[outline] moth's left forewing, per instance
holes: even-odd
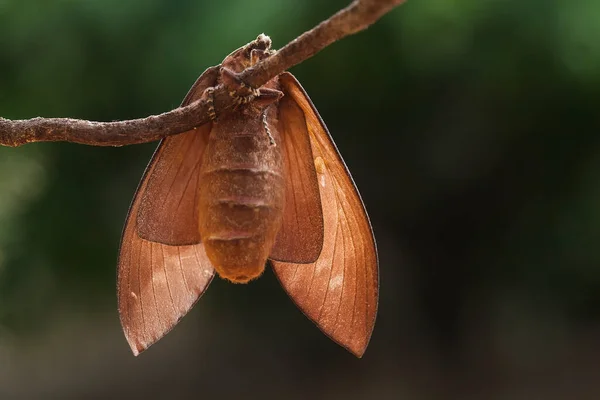
[[[323,212],[324,238],[321,254],[315,263],[301,264],[271,260],[275,272],[284,288],[299,308],[327,335],[360,358],[369,343],[375,320],[378,300],[378,263],[375,242],[369,220],[356,186],[325,126],[305,92],[295,78],[290,73],[283,73],[279,79],[285,95],[281,102],[291,102],[303,112],[308,130],[314,159],[305,162],[313,162],[316,170]]]

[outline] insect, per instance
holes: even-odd
[[[361,358],[371,337],[376,315],[378,298],[378,264],[375,242],[366,211],[348,170],[318,113],[297,80],[289,73],[283,73],[258,89],[251,89],[236,79],[236,74],[272,54],[270,37],[261,34],[256,40],[231,53],[220,66],[210,68],[198,78],[183,102],[184,106],[206,95],[209,100],[214,86],[224,84],[238,103],[234,111],[221,117],[212,112],[212,121],[185,133],[163,139],[146,170],[135,195],[124,228],[118,264],[118,299],[120,318],[127,340],[134,354],[139,354],[170,331],[204,293],[215,274],[234,283],[245,283],[260,276],[269,262],[283,287],[300,310],[333,340]]]

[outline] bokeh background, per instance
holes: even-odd
[[[0,399],[98,398],[429,399],[595,399],[600,397],[600,6],[597,0],[549,1],[412,0],[387,15],[367,31],[333,45],[292,70],[306,88],[329,127],[359,187],[371,217],[380,252],[381,292],[379,315],[371,344],[360,361],[322,335],[291,303],[270,271],[252,285],[235,286],[216,279],[200,302],[172,333],[139,357],[132,357],[119,325],[115,289],[117,249],[128,206],[155,144],[113,148],[97,148],[65,143],[30,144],[21,148],[0,148]],[[0,116],[13,119],[48,116],[109,121],[141,117],[176,108],[200,72],[264,31],[278,48],[346,5],[348,1],[202,0],[0,0]]]

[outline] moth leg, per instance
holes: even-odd
[[[262,120],[263,126],[267,135],[269,139],[269,145],[271,146],[275,146],[276,144],[269,127],[268,125],[266,113],[267,112],[263,111],[262,118]]]
[[[255,98],[254,102],[258,107],[264,108],[262,115],[262,120],[265,131],[269,139],[270,146],[275,146],[275,142],[267,122],[266,108],[268,105],[277,101],[283,96],[283,92],[273,89],[266,88],[262,88],[259,95]]]
[[[250,65],[253,66],[257,64],[259,62],[275,53],[275,51],[274,50],[266,49],[252,49],[250,53]]]
[[[260,90],[252,88],[244,83],[239,77],[239,75],[233,71],[225,67],[221,69],[223,81],[225,85],[229,90],[229,95],[234,99],[237,106],[251,102],[255,98],[260,95]]]
[[[209,118],[213,121],[217,121],[217,117],[214,105],[214,95],[215,89],[214,87],[210,87],[204,90],[201,98],[207,102],[208,106],[208,112]]]
[[[236,99],[236,103],[241,104],[246,104],[257,98],[273,99],[269,102],[274,102],[283,96],[282,92],[277,90],[264,88],[260,89],[254,88],[245,83],[239,76],[239,74],[223,66],[221,70],[223,82],[229,90],[229,95]]]

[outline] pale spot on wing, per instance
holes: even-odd
[[[342,285],[343,281],[343,275],[338,275],[333,277],[332,277],[329,282],[329,285],[330,289],[336,289]]]
[[[318,176],[318,180],[321,187],[325,188],[326,182],[326,175],[325,177],[326,169],[325,163],[323,159],[323,158],[319,156],[314,159],[315,169]]]
[[[153,284],[156,285],[166,285],[166,276],[165,278],[164,274],[158,274],[154,273],[152,276]]]

